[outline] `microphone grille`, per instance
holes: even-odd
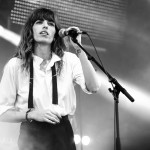
[[[60,29],[58,35],[59,33],[59,36],[63,38],[63,37],[67,36],[65,34],[65,29],[61,28],[63,29]]]

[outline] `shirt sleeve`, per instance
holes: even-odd
[[[79,59],[75,54],[72,63],[73,61],[73,79],[75,83],[79,84],[83,91],[88,94],[92,94],[93,93],[88,90],[86,85],[84,76],[82,67],[81,63]]]
[[[9,109],[14,107],[16,98],[16,84],[15,69],[14,65],[15,61],[16,60],[12,59],[5,65],[4,69],[0,84],[0,115],[2,114]]]

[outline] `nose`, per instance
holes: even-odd
[[[43,23],[43,28],[47,28],[46,29],[48,28],[48,24],[46,20],[44,20]]]

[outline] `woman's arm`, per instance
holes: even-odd
[[[88,59],[87,56],[83,50],[79,49],[77,49],[77,54],[80,60],[82,67],[85,79],[86,85],[89,91],[92,91],[90,92],[94,93],[98,91],[100,86],[100,81],[99,83],[98,77],[94,68],[91,63]]]
[[[52,109],[45,110],[41,110],[31,109],[27,115],[27,111],[21,111],[14,109],[10,109],[5,112],[4,113],[0,115],[0,121],[2,122],[19,123],[21,122],[35,120],[41,122],[45,122],[53,124],[59,123],[61,118],[60,114],[59,114],[54,110],[56,109],[50,108]]]
[[[26,112],[25,111],[23,112],[17,111],[19,110],[12,109],[8,109],[7,111],[0,115],[0,121],[3,122],[18,123],[26,121]]]
[[[18,61],[16,61],[16,58],[14,58],[10,60],[5,67],[4,70],[0,85],[0,121],[7,122],[12,122],[16,123],[26,121],[26,110],[23,111],[15,107],[16,101],[17,90],[17,86],[18,72],[17,73],[18,68],[17,67]],[[49,110],[34,110],[30,112],[29,111],[28,118],[30,120],[37,120],[37,121],[53,123],[57,122],[60,120],[57,118],[62,117],[54,110],[56,109],[51,109]]]
[[[76,51],[76,53],[80,60],[82,67],[85,79],[85,81],[87,88],[90,92],[94,93],[98,91],[100,87],[100,80],[99,82],[98,77],[94,68],[90,61],[89,61],[85,52],[76,44],[71,40],[70,41],[72,44]],[[81,34],[79,34],[76,39],[77,39],[78,42],[81,46]],[[76,29],[78,33],[80,31],[78,27],[71,27],[67,29],[70,30],[72,28]]]

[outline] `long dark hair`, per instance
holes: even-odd
[[[28,18],[22,30],[21,39],[21,40],[18,47],[17,48],[17,52],[15,55],[15,57],[17,57],[23,60],[22,68],[26,70],[27,71],[29,70],[30,64],[32,58],[32,54],[34,51],[34,45],[35,45],[34,41],[32,28],[34,24],[37,20],[42,20],[44,19],[49,21],[53,21],[55,24],[55,28],[56,32],[54,38],[54,39],[51,45],[51,50],[61,58],[63,57],[64,53],[64,50],[66,50],[66,47],[64,41],[59,35],[58,33],[61,27],[60,28],[60,24],[58,20],[58,17],[55,11],[50,9],[44,8],[36,8]],[[58,67],[57,71],[60,73],[61,70],[63,65],[62,59],[60,60],[62,61],[57,62]]]

